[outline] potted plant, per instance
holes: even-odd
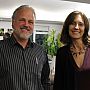
[[[49,62],[50,66],[50,79],[53,80],[54,79],[55,69],[55,61],[56,57],[57,49],[63,45],[60,41],[61,34],[59,33],[56,37],[56,30],[54,29],[52,29],[48,35],[46,35],[43,41],[43,45],[46,50],[46,51],[48,55]]]
[[[49,34],[45,36],[45,38],[43,42],[43,45],[46,50],[47,54],[51,56],[51,57],[56,56],[57,50],[58,48],[62,46],[62,42],[61,44],[60,39],[61,34],[60,33],[56,36],[58,37],[55,37],[56,31],[55,29],[52,29]]]

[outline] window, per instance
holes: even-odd
[[[43,44],[43,41],[46,34],[48,34],[49,28],[49,26],[44,26],[36,25],[35,28],[33,35],[33,41],[41,45]]]

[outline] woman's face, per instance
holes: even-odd
[[[81,39],[81,41],[84,33],[85,27],[85,26],[84,22],[81,16],[82,15],[77,15],[74,20],[69,26],[69,35],[73,40],[76,39],[74,40],[79,39]]]

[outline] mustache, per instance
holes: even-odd
[[[20,29],[27,29],[28,31],[28,27],[26,26],[21,26]]]

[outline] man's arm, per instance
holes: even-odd
[[[44,88],[44,90],[50,90],[50,81],[49,77],[50,69],[48,61],[48,56],[47,59],[44,65],[42,70],[41,81]]]

